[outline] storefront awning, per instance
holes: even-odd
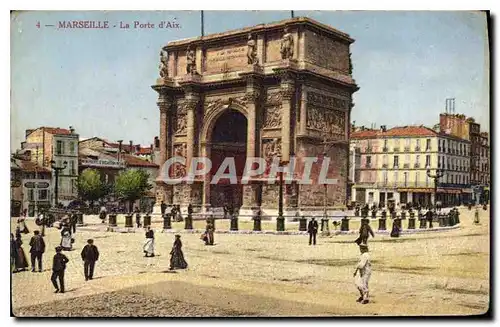
[[[458,194],[462,193],[462,189],[439,189],[438,187],[437,193],[454,194]]]
[[[431,188],[398,188],[398,191],[400,192],[404,192],[421,193],[433,193],[433,189]]]

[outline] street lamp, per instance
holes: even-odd
[[[278,208],[277,227],[277,231],[284,231],[285,229],[284,223],[283,208],[283,173],[282,169],[280,169],[279,176],[279,197]],[[288,161],[281,161],[281,158],[280,158],[279,167],[282,168],[288,164]],[[279,157],[276,153],[273,157],[278,158]]]
[[[430,178],[434,179],[434,206],[436,209],[437,197],[437,188],[439,180],[443,175],[444,177],[444,169],[436,169],[436,173],[435,174],[431,174],[431,171],[429,167],[427,170],[427,176]]]
[[[61,167],[56,166],[56,162],[53,160],[49,163],[51,163],[51,168],[54,170],[55,174],[55,206],[59,205],[58,204],[58,179],[60,171],[64,170],[67,166],[67,161],[65,161],[63,162],[63,166]]]

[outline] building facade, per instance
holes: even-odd
[[[336,178],[339,183],[327,186],[326,197],[323,185],[299,185],[296,180],[284,188],[284,211],[292,214],[300,210],[323,210],[325,203],[330,208],[345,207],[348,176],[350,111],[353,105],[352,94],[358,89],[351,75],[350,44],[355,41],[344,33],[310,19],[301,17],[270,24],[263,24],[238,30],[168,43],[161,51],[160,76],[153,88],[158,94],[158,106],[160,110],[160,165],[173,156],[183,156],[189,165],[192,157],[209,157],[213,163],[210,174],[190,184],[169,185],[158,180],[159,201],[180,204],[184,211],[190,202],[197,210],[221,207],[227,203],[241,208],[240,212],[254,212],[260,208],[264,215],[276,216],[279,185],[266,183],[256,177],[247,185],[234,185],[221,181],[216,184],[210,184],[211,177],[217,170],[224,158],[234,157],[239,181],[247,157],[278,158],[285,165],[293,154],[298,158],[322,155],[325,149],[331,160],[327,178]],[[166,173],[173,177],[185,176],[187,165],[177,164]],[[323,143],[326,139],[330,143],[327,148]]]
[[[27,130],[25,140],[22,144],[22,150],[29,152],[32,161],[37,162],[39,166],[51,170],[53,165],[57,167],[66,167],[59,172],[58,179],[58,202],[64,205],[68,205],[69,203],[77,198],[78,158],[78,146],[79,136],[71,126],[69,129],[46,127],[40,127],[36,129]],[[51,203],[55,205],[55,190],[52,188],[51,197]],[[55,181],[56,175],[54,172],[51,183],[52,187],[56,187]]]
[[[465,154],[469,146],[467,141],[443,135],[429,128],[422,126],[406,126],[387,129],[383,125],[380,130],[366,129],[351,133],[351,145],[359,149],[361,154],[361,164],[359,170],[359,178],[355,181],[352,192],[354,202],[386,206],[389,200],[393,200],[397,204],[419,203],[425,207],[434,203],[436,190],[437,200],[445,205],[458,202],[470,192],[467,176],[468,158]],[[430,176],[435,175],[438,169],[442,171],[443,177],[438,180],[437,191],[434,179]],[[454,151],[455,147],[463,150],[462,154]],[[447,152],[449,145],[454,152]]]

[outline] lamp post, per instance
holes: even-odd
[[[283,208],[283,171],[279,171],[279,191],[278,208],[277,227],[277,231],[284,231],[285,229],[284,223]],[[288,164],[288,161],[281,161],[280,157],[279,167],[282,168]],[[275,155],[276,158],[279,155]]]
[[[64,170],[67,166],[67,161],[65,161],[63,162],[63,166],[61,167],[56,166],[56,163],[53,159],[51,162],[51,168],[54,170],[55,174],[55,205],[53,206],[57,206],[58,204],[58,188],[59,184],[58,183],[58,179],[60,171]]]
[[[437,189],[439,180],[443,175],[444,177],[444,169],[436,169],[436,173],[435,174],[431,174],[431,171],[429,167],[427,170],[427,176],[430,178],[434,179],[434,208],[436,208],[437,198]]]

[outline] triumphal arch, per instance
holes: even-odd
[[[228,204],[241,208],[240,213],[261,209],[264,215],[273,215],[277,211],[279,183],[269,184],[259,178],[254,178],[246,185],[221,182],[210,184],[211,177],[225,157],[235,157],[237,175],[240,176],[247,157],[279,157],[282,162],[288,162],[291,157],[320,157],[325,151],[331,162],[327,177],[337,179],[336,184],[326,186],[319,184],[303,185],[293,181],[283,188],[283,204],[285,212],[292,215],[296,212],[322,211],[326,206],[331,209],[345,206],[348,174],[350,113],[353,106],[352,95],[358,89],[351,75],[350,44],[354,42],[347,34],[311,19],[299,17],[269,24],[264,24],[227,32],[171,42],[161,49],[160,56],[159,78],[152,87],[158,94],[158,105],[160,112],[160,164],[175,156],[183,156],[188,164],[193,157],[209,157],[212,163],[211,173],[200,177],[191,183],[166,184],[160,177],[157,181],[158,198],[169,204],[178,204],[185,209],[190,202],[198,212]],[[169,168],[169,176],[182,176],[186,174],[187,165],[177,164]]]

